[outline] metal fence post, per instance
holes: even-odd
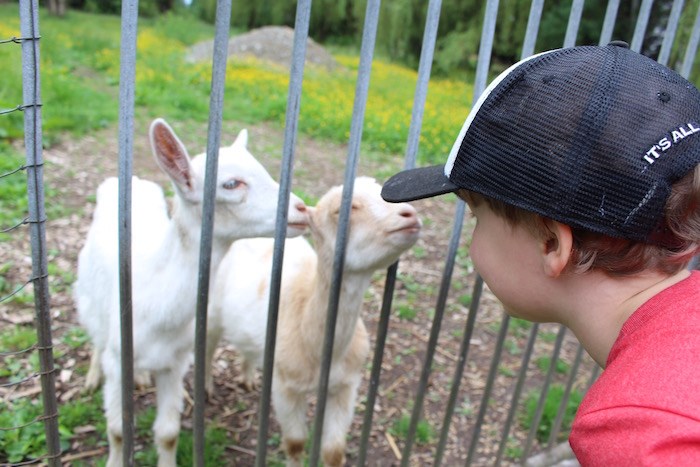
[[[23,99],[27,177],[27,188],[29,211],[29,216],[27,221],[29,225],[32,257],[32,281],[34,289],[35,311],[43,405],[43,416],[48,453],[46,458],[51,466],[60,466],[61,449],[58,428],[58,412],[56,395],[51,324],[47,258],[46,244],[43,173],[41,101],[40,85],[39,28],[39,9],[37,0],[21,0],[20,5],[20,17],[22,41]]]

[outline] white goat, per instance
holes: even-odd
[[[315,208],[308,207],[309,225],[316,254],[305,238],[287,239],[284,256],[272,394],[275,412],[282,429],[284,447],[290,465],[299,465],[307,435],[306,421],[307,395],[317,390],[333,264],[342,187],[335,187],[322,197]],[[352,420],[357,392],[369,347],[366,329],[359,316],[364,296],[375,270],[387,267],[418,240],[421,225],[414,208],[407,204],[388,204],[380,198],[380,187],[374,180],[363,177],[355,181],[348,240],[343,273],[322,442],[322,457],[325,466],[341,466],[345,460],[345,436]],[[222,336],[236,347],[244,359],[244,379],[247,387],[253,387],[254,367],[262,367],[266,331],[273,242],[268,239],[248,239],[235,242],[224,259],[216,278],[210,304],[206,370],[208,391],[212,390],[211,362],[217,343]]]
[[[134,367],[136,375],[152,373],[155,377],[157,393],[157,416],[153,428],[159,457],[158,466],[175,466],[177,441],[180,429],[180,416],[183,406],[183,378],[189,366],[194,342],[194,324],[205,167],[205,153],[190,160],[186,148],[164,120],[156,119],[150,127],[150,142],[158,165],[172,180],[176,193],[170,219],[161,187],[154,183],[134,177],[132,183],[132,263]],[[118,183],[116,178],[109,178],[99,186],[93,220],[84,246],[79,255],[78,278],[74,288],[79,320],[88,331],[94,348],[86,385],[93,388],[99,385],[101,368],[104,372],[104,401],[110,450],[107,465],[111,467],[121,466],[123,461],[118,264]],[[243,130],[231,147],[220,148],[219,157],[211,267],[213,274],[233,241],[242,237],[273,235],[279,186],[262,166],[247,150],[247,132]],[[306,226],[306,207],[300,199],[291,195],[287,235],[300,235]]]

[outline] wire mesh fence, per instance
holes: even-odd
[[[360,395],[348,437],[348,463],[360,465],[496,465],[535,462],[555,464],[554,455],[571,456],[559,446],[565,440],[571,413],[600,370],[563,326],[529,324],[509,317],[474,272],[464,248],[471,225],[463,202],[438,207],[429,203],[415,203],[423,218],[442,209],[452,221],[451,230],[442,225],[439,234],[443,270],[420,274],[423,283],[407,273],[420,269],[420,258],[403,259],[375,278],[364,310],[372,351],[359,391]],[[231,0],[220,0],[217,8],[207,140],[207,165],[195,326],[194,371],[187,376],[192,395],[185,407],[185,424],[192,427],[192,458],[195,465],[206,465],[206,428],[214,423],[231,424],[231,447],[227,455],[233,465],[272,465],[280,461],[279,428],[272,411],[273,369],[284,250],[284,237],[298,141],[298,128],[311,0],[298,1],[279,177],[280,185],[265,356],[260,391],[245,396],[246,407],[215,416],[206,395],[204,374],[216,166],[222,129]],[[0,47],[21,47],[24,91],[21,103],[0,112],[0,118],[12,112],[24,112],[26,163],[1,175],[0,180],[27,175],[28,216],[15,225],[2,226],[2,235],[29,236],[32,276],[0,298],[5,303],[31,283],[34,298],[36,342],[28,347],[0,353],[5,362],[38,356],[38,372],[3,372],[0,395],[9,409],[17,396],[41,399],[42,413],[26,423],[0,427],[1,433],[17,432],[31,425],[44,424],[45,455],[12,463],[9,453],[0,453],[3,464],[45,463],[58,465],[72,454],[61,443],[49,296],[42,152],[38,1],[20,0],[21,37],[0,38]],[[123,0],[122,9],[119,140],[119,233],[122,412],[122,441],[125,465],[138,465],[134,453],[143,447],[134,422],[138,405],[150,404],[135,398],[133,339],[131,264],[131,178],[133,171],[134,107],[138,2]],[[308,418],[314,422],[307,449],[310,466],[321,463],[326,406],[333,363],[332,356],[355,177],[361,162],[362,134],[376,40],[380,0],[367,1],[351,124],[348,140],[331,289],[323,335],[318,387]],[[403,167],[415,167],[442,4],[440,0],[429,2]],[[486,87],[500,2],[490,0],[485,8],[474,88],[474,101]],[[676,0],[672,6],[657,60],[667,63],[685,2]],[[533,54],[544,6],[543,0],[532,1],[521,57]],[[429,294],[435,305],[419,311],[422,319],[414,323],[397,320],[398,310],[418,294]],[[639,52],[645,37],[652,1],[642,0],[630,48]],[[583,0],[573,1],[563,46],[574,46],[583,13]],[[690,75],[700,36],[699,11],[679,72]],[[599,44],[611,41],[620,1],[609,1]],[[218,353],[217,383],[232,378],[225,373],[229,352]],[[38,389],[26,392],[21,389],[38,378]]]

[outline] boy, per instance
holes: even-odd
[[[576,47],[537,54],[512,66],[492,82],[473,107],[444,166],[413,169],[397,174],[384,184],[382,196],[390,202],[408,201],[453,192],[466,201],[477,220],[470,251],[475,267],[511,315],[535,321],[562,323],[571,329],[592,357],[605,369],[579,407],[569,441],[581,465],[700,465],[700,271],[688,272],[687,265],[700,249],[700,92],[686,80],[657,62],[629,50],[624,42],[614,42],[605,47]]]

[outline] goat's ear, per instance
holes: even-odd
[[[246,129],[241,130],[241,131],[232,145],[232,147],[239,146],[243,148],[247,148],[248,137],[248,133]]]
[[[159,166],[173,181],[182,191],[186,192],[193,189],[192,173],[189,154],[183,144],[165,120],[158,118],[151,123],[150,132],[150,140],[153,153]]]

